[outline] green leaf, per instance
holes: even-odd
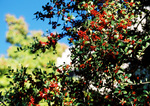
[[[150,44],[149,42],[146,42],[146,46],[147,48]]]
[[[130,84],[132,84],[134,83],[130,80],[128,80],[126,81]]]
[[[125,72],[121,71],[120,69],[117,73],[117,74],[121,74]]]
[[[122,42],[118,42],[120,43],[117,45],[121,46],[125,46],[126,44]]]
[[[111,21],[111,25],[113,26],[115,22],[113,21]]]
[[[128,76],[127,74],[128,78],[132,76],[132,74],[128,74]]]
[[[82,106],[84,104],[80,103],[77,103],[76,106],[80,106],[81,105]]]
[[[86,45],[90,43],[90,41],[85,41],[84,45],[85,44]]]
[[[127,91],[123,91],[123,94],[127,94]]]
[[[118,90],[115,90],[114,93],[118,93]]]
[[[148,94],[148,91],[147,90],[143,90],[144,93]]]

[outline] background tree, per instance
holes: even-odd
[[[29,50],[24,52],[24,51],[17,52],[17,48],[23,48],[32,44],[36,38],[37,39],[42,41],[46,41],[46,38],[43,37],[43,32],[41,31],[29,31],[28,28],[27,24],[22,16],[18,20],[14,15],[8,14],[6,16],[6,21],[8,25],[8,29],[6,37],[7,43],[8,41],[11,45],[7,51],[7,55],[6,57],[2,56],[0,59],[1,66],[0,67],[0,89],[2,90],[6,89],[9,85],[9,83],[8,79],[5,78],[4,74],[8,72],[9,67],[10,67],[15,70],[21,67],[22,66],[28,67],[28,73],[32,73],[32,72],[35,68],[39,68],[48,72],[52,72],[54,70],[47,68],[47,63],[53,64],[56,63],[57,57],[61,57],[61,55],[65,50],[67,47],[67,45],[63,44],[57,44],[56,51],[57,49],[57,54],[54,55],[52,48],[47,51],[46,51],[44,55],[42,54],[39,56],[38,56],[40,52],[35,54],[32,54]]]

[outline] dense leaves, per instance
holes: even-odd
[[[7,37],[7,41],[12,45],[8,48],[7,53],[7,55],[5,56],[1,56],[0,59],[0,64],[1,62],[0,69],[0,91],[3,91],[3,95],[5,90],[10,88],[12,85],[9,84],[9,81],[12,81],[12,79],[9,80],[4,74],[6,74],[8,71],[10,66],[13,70],[19,70],[21,69],[21,65],[27,67],[28,67],[27,73],[29,74],[30,72],[30,75],[35,68],[39,68],[47,72],[53,72],[52,68],[50,68],[50,65],[56,63],[57,57],[61,57],[62,53],[63,52],[64,52],[67,47],[66,45],[58,43],[56,46],[57,54],[54,55],[53,50],[54,49],[50,49],[45,52],[44,55],[40,54],[41,53],[43,49],[38,51],[34,54],[29,50],[24,51],[27,47],[28,46],[30,45],[37,39],[42,42],[46,41],[48,39],[45,37],[43,37],[43,32],[41,31],[29,31],[27,25],[27,23],[25,22],[23,17],[20,17],[18,20],[15,16],[8,14],[6,16],[6,21],[8,25]],[[21,81],[19,76],[18,77],[16,80]],[[49,64],[49,66],[46,65]],[[24,75],[23,73],[22,77]],[[21,74],[20,72],[19,74]],[[19,82],[21,83],[23,82]],[[17,84],[19,84],[18,82]],[[29,98],[29,95],[28,96]]]
[[[64,0],[50,0],[50,2],[43,6],[43,12],[36,12],[35,14],[37,19],[43,20],[48,18],[50,20],[49,23],[52,28],[56,29],[62,27],[62,33],[58,34],[49,33],[49,36],[47,37],[48,41],[42,42],[37,40],[35,44],[29,46],[29,50],[35,50],[34,53],[40,49],[45,51],[53,47],[55,48],[56,41],[66,36],[70,36],[69,41],[72,47],[70,47],[71,55],[71,64],[65,65],[65,64],[59,67],[52,66],[55,71],[52,78],[47,75],[42,70],[39,77],[37,77],[40,81],[40,89],[37,84],[34,88],[40,90],[40,96],[47,101],[49,105],[79,105],[83,106],[88,105],[143,105],[149,105],[150,99],[150,92],[148,91],[150,88],[149,84],[150,79],[149,74],[149,64],[144,63],[146,58],[146,54],[148,54],[150,32],[147,30],[140,32],[138,31],[138,27],[141,21],[137,21],[137,18],[140,14],[145,13],[148,20],[149,10],[145,11],[139,11],[138,7],[142,7],[139,1],[135,2],[132,0],[96,0],[92,1],[88,0],[73,0],[65,2]],[[38,94],[36,93],[30,96],[29,104],[37,105],[36,102]],[[49,82],[50,89],[41,87],[44,86],[44,79]],[[52,90],[53,94],[53,99],[49,98],[51,94],[47,93]],[[131,29],[136,23],[137,25],[135,28]],[[61,23],[64,22],[64,24],[60,24],[60,19],[62,19]],[[58,19],[56,22],[56,16]],[[36,74],[32,73],[34,74],[36,79]],[[43,76],[41,81],[41,76]]]

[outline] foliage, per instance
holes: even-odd
[[[19,51],[18,53],[17,49],[23,48],[30,45],[37,39],[42,41],[46,41],[47,40],[44,36],[43,38],[43,32],[41,31],[29,31],[28,28],[27,23],[25,22],[23,17],[20,17],[18,20],[15,16],[8,14],[6,16],[6,21],[8,25],[8,29],[6,37],[7,39],[7,43],[8,41],[11,45],[7,51],[7,57],[2,56],[0,59],[1,66],[0,67],[0,90],[4,91],[5,88],[6,90],[8,86],[8,89],[10,85],[8,79],[3,75],[6,74],[8,71],[9,67],[10,67],[15,70],[17,69],[21,69],[21,65],[27,67],[28,67],[28,73],[30,73],[30,75],[35,68],[41,68],[39,69],[44,70],[47,72],[52,72],[53,70],[47,67],[48,61],[50,65],[51,64],[54,64],[56,61],[57,57],[61,57],[62,52],[67,48],[67,46],[63,44],[60,44],[58,43],[56,48],[57,52],[54,56],[53,49],[48,49],[50,50],[46,51],[44,55],[42,54],[38,54],[42,51],[38,51],[36,54],[32,54],[29,50],[25,51]]]
[[[21,103],[19,99],[15,100],[10,98],[10,96],[18,96],[17,92],[10,91],[6,97],[11,104],[16,103],[32,105],[36,105],[43,99],[47,102],[49,106],[53,104],[56,105],[71,105],[75,106],[94,105],[143,105],[150,105],[150,96],[149,85],[150,81],[149,72],[149,64],[146,64],[145,59],[146,49],[149,45],[150,33],[147,29],[141,33],[137,31],[136,27],[134,31],[129,28],[136,23],[136,19],[140,13],[137,7],[141,5],[140,2],[135,2],[127,0],[121,1],[123,0],[79,0],[64,1],[62,0],[50,0],[43,8],[44,13],[40,12],[35,13],[37,19],[43,20],[48,18],[50,21],[49,23],[54,29],[62,27],[62,33],[58,34],[49,33],[51,35],[47,37],[48,41],[44,42],[37,41],[33,44],[26,47],[33,53],[37,53],[40,49],[44,51],[43,55],[48,50],[52,47],[56,48],[55,47],[57,41],[65,36],[70,36],[69,42],[73,45],[70,49],[71,53],[71,64],[58,67],[54,65],[49,65],[55,70],[54,73],[46,73],[40,69],[36,69],[32,73],[36,80],[32,81],[24,71],[21,71],[19,75],[25,75],[30,83],[30,87],[28,88],[25,85],[21,86],[19,79],[25,79],[17,75],[20,71],[16,71],[13,76],[14,81],[12,84],[18,85],[19,87],[16,86],[11,90],[16,89],[22,93],[28,94],[25,97],[23,96],[20,97]],[[64,20],[64,24],[60,24],[59,21],[55,21],[57,16],[60,19]],[[123,68],[126,63],[130,64],[128,68]],[[32,94],[27,90],[32,88]],[[38,82],[41,86],[36,85]],[[70,76],[73,72],[74,76]]]

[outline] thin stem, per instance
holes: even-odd
[[[150,84],[150,82],[142,82],[144,83],[140,83],[134,84],[136,83],[132,84],[124,83],[122,84],[133,85],[139,85]]]
[[[51,106],[50,101],[48,102],[48,106]]]
[[[135,31],[136,31],[138,27],[143,20],[145,18],[147,18],[145,17],[149,14],[146,14],[140,21],[136,27]]]
[[[3,103],[5,102],[0,102],[1,103],[5,106],[7,106]]]

